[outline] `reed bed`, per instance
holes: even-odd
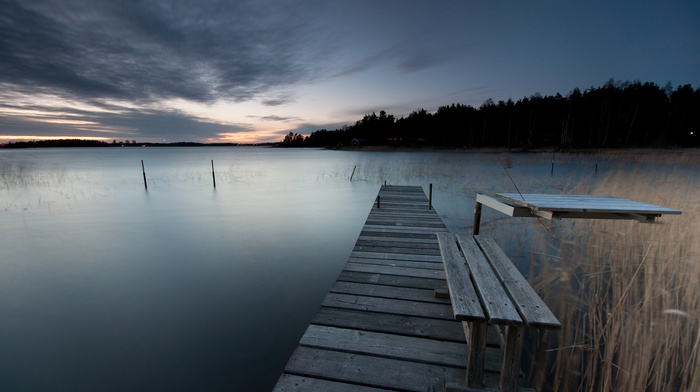
[[[632,221],[594,220],[542,222],[538,244],[531,247],[530,281],[562,321],[562,331],[545,333],[539,338],[546,342],[535,355],[530,375],[537,390],[579,391],[700,391],[699,331],[700,317],[700,193],[696,179],[684,174],[671,172],[667,166],[656,172],[612,172],[609,176],[579,187],[571,186],[570,193],[610,195],[656,204],[682,210],[682,215],[668,215],[658,219],[658,223],[646,224]]]

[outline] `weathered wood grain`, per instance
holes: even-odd
[[[312,324],[341,327],[366,331],[381,332],[410,336],[430,338],[438,341],[467,342],[460,323],[449,320],[432,319],[414,316],[367,312],[359,310],[345,309],[322,307],[312,321]]]
[[[335,381],[364,384],[370,382],[373,387],[391,388],[400,390],[422,392],[441,388],[445,381],[456,381],[464,378],[464,370],[452,367],[432,365],[369,355],[365,355],[318,349],[299,346],[287,365],[286,372],[292,374],[321,377]]]
[[[352,250],[359,252],[387,253],[395,253],[417,255],[424,255],[439,256],[439,250],[435,249],[428,248],[422,247],[403,247],[379,246],[375,244],[374,246],[370,245],[358,245]]]
[[[436,298],[434,295],[434,290],[426,289],[420,289],[403,287],[387,286],[374,284],[347,282],[338,280],[329,291],[339,294],[357,295],[371,297],[398,299],[409,301],[416,301],[443,304],[450,305],[450,299]]]
[[[436,241],[432,242],[422,241],[413,239],[403,240],[401,238],[383,237],[360,237],[356,243],[356,247],[381,247],[415,249],[422,249],[435,250]]]
[[[313,325],[307,329],[299,344],[310,347],[336,350],[364,354],[369,354],[398,359],[406,359],[416,362],[421,362],[443,366],[451,366],[463,369],[466,365],[468,348],[466,344],[446,341],[438,342],[432,339],[412,337],[392,334],[362,331],[351,329]],[[485,354],[485,371],[496,372],[500,371],[501,355],[501,350],[488,347]]]
[[[483,385],[484,372],[486,368],[486,349],[487,331],[488,327],[486,322],[468,322],[464,321],[462,322],[467,338],[468,350],[466,373],[465,383],[469,387],[480,389]]]
[[[379,274],[396,275],[440,279],[445,279],[444,271],[420,268],[410,268],[385,265],[379,265],[356,263],[347,263],[344,269],[345,271],[366,272]]]
[[[311,392],[315,391],[334,392],[391,392],[391,390],[369,387],[341,382],[330,381],[317,378],[300,376],[289,374],[283,374],[278,381],[272,392]]]
[[[427,262],[440,262],[441,258],[439,255],[419,255],[404,253],[376,252],[354,251],[351,254],[352,257],[359,257],[393,260],[411,260]]]
[[[371,222],[365,225],[365,229],[370,230],[376,231],[380,230],[384,230],[388,232],[401,233],[422,233],[433,234],[437,232],[448,232],[447,228],[433,227],[422,227],[415,225],[410,226],[404,225],[393,225],[373,224]]]
[[[568,195],[534,194],[498,193],[496,196],[513,203],[537,210],[573,212],[582,212],[595,213],[597,212],[608,213],[664,214],[681,214],[681,211],[641,202],[609,196],[589,195]]]
[[[562,327],[559,321],[526,280],[491,237],[485,236],[476,236],[475,238],[488,260],[493,266],[498,277],[503,283],[518,311],[528,326],[540,328],[558,329]],[[463,236],[457,236],[462,240]]]
[[[370,258],[366,258],[350,257],[349,262],[369,264],[384,265],[395,267],[421,268],[437,270],[443,270],[441,263],[437,262],[425,262],[410,260],[379,259]]]
[[[435,232],[423,233],[418,233],[407,231],[399,232],[387,229],[375,230],[371,230],[366,228],[362,230],[361,235],[388,237],[400,238],[413,239],[425,239],[434,240],[435,236]]]
[[[370,283],[378,285],[402,287],[414,288],[432,290],[445,286],[444,280],[440,279],[424,278],[420,277],[378,274],[363,272],[350,271],[344,270],[338,275],[338,281],[365,283]]]
[[[362,233],[358,239],[358,243],[362,241],[387,242],[396,244],[401,243],[403,244],[408,243],[423,246],[431,246],[437,244],[437,240],[433,238],[422,239],[420,238],[410,238],[399,236],[386,236],[388,235],[380,236],[365,235]]]
[[[369,354],[398,359],[406,359],[416,362],[422,362],[442,366],[449,366],[460,368],[465,367],[467,347],[465,343],[441,342],[437,345],[433,339],[420,338],[383,333],[360,331],[352,329],[310,325],[299,344],[310,347],[336,350],[364,354]]]
[[[452,307],[448,304],[429,303],[417,301],[398,300],[390,298],[372,297],[357,295],[340,294],[331,292],[326,297],[322,304],[322,306],[382,313],[406,315],[449,320],[453,319]]]
[[[463,235],[459,235],[457,240],[466,260],[475,288],[485,312],[487,313],[489,322],[496,324],[518,326],[522,325],[522,320],[498,277],[494,271],[479,247],[471,236]]]
[[[501,374],[499,382],[499,387],[502,392],[517,392],[521,353],[524,334],[524,327],[508,326],[506,328]]]
[[[455,319],[462,321],[469,321],[486,322],[486,317],[480,305],[473,285],[469,277],[469,272],[456,245],[454,238],[451,234],[438,234],[437,236],[442,256]]]

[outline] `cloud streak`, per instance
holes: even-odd
[[[249,115],[248,118],[259,119],[257,120],[263,121],[286,122],[299,121],[303,121],[303,119],[299,117],[293,116],[281,116],[273,115],[261,116],[257,116]]]
[[[223,124],[194,116],[179,110],[167,109],[135,108],[122,107],[111,105],[109,110],[97,107],[81,109],[67,106],[18,105],[2,104],[0,108],[0,128],[14,135],[32,135],[48,137],[54,135],[75,135],[77,130],[82,137],[98,137],[139,139],[178,141],[186,141],[216,139],[220,133],[232,134],[252,132],[247,124]],[[32,113],[31,117],[25,113]]]

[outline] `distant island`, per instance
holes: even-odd
[[[134,140],[117,141],[107,142],[96,140],[72,139],[59,139],[57,140],[27,141],[9,143],[0,145],[0,148],[37,148],[60,147],[153,147],[176,147],[217,146],[231,146],[235,147],[254,146],[269,146],[276,145],[279,143],[265,143],[253,144],[231,143],[209,143],[187,142],[163,143],[154,143],[148,142],[142,143],[138,143]]]
[[[440,147],[475,149],[489,148],[534,149],[539,148],[570,149],[700,147],[700,91],[687,84],[673,89],[670,83],[663,87],[647,82],[617,82],[611,79],[601,87],[590,88],[582,92],[577,88],[565,97],[558,93],[553,96],[543,96],[538,93],[515,102],[511,99],[497,102],[487,99],[478,109],[468,105],[456,104],[440,107],[434,114],[421,109],[399,119],[383,111],[366,115],[354,125],[334,130],[320,129],[306,136],[290,132],[279,144],[284,147],[321,147],[344,148],[349,146]]]

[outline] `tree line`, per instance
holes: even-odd
[[[478,108],[469,105],[455,104],[440,107],[434,114],[422,109],[398,119],[384,111],[368,114],[353,125],[334,130],[319,129],[306,136],[291,132],[279,143],[283,147],[328,147],[360,145],[418,146],[422,145],[471,148],[490,147],[527,148],[555,147],[562,148],[675,147],[700,147],[700,89],[695,89],[689,84],[678,86],[675,90],[669,83],[663,87],[650,82],[622,82],[611,79],[602,86],[580,91],[577,87],[565,97],[558,93],[553,96],[543,96],[538,93],[515,102],[511,99],[496,102],[489,98]]]

